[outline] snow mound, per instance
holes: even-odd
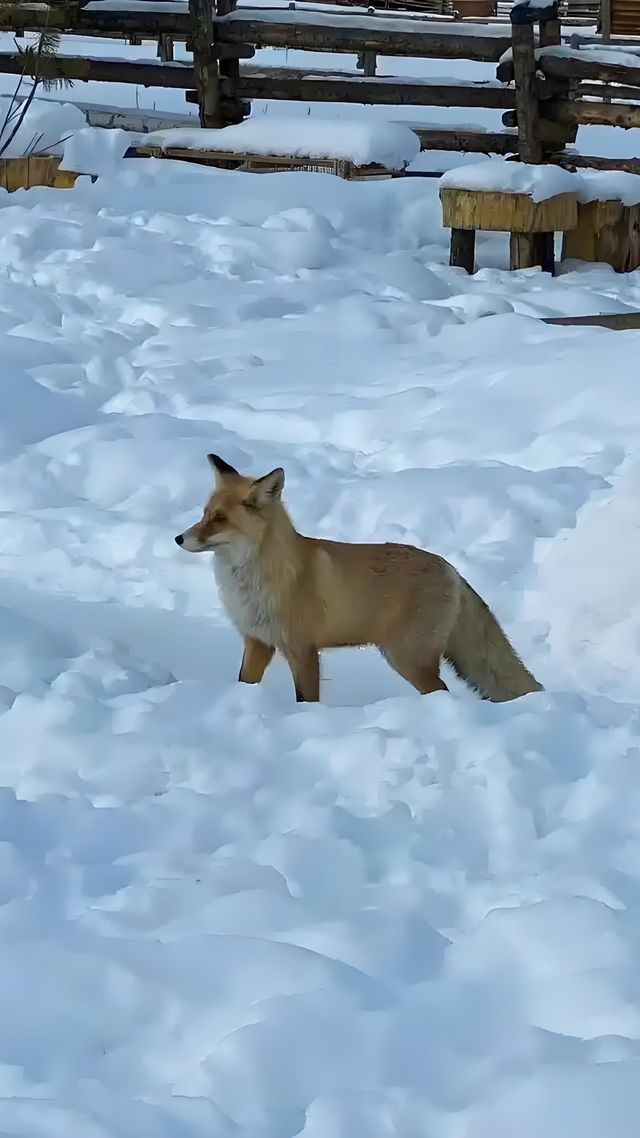
[[[0,197],[0,642],[0,1133],[24,1138],[295,1138],[635,1138],[640,1107],[639,711],[637,332],[549,327],[534,316],[639,307],[640,277],[591,266],[556,277],[501,271],[508,244],[498,236],[479,240],[480,271],[472,278],[449,267],[436,186],[421,179],[355,183],[308,173],[265,176],[214,172],[168,161],[126,163],[65,193],[40,189]],[[487,599],[546,690],[505,706],[481,702],[447,674],[452,691],[421,699],[372,651],[326,654],[322,705],[296,706],[288,669],[276,660],[259,689],[236,684],[241,645],[222,611],[207,561],[182,555],[172,536],[196,517],[211,486],[206,452],[214,450],[245,471],[286,467],[288,506],[303,531],[346,540],[412,541],[448,557]]]
[[[447,171],[441,178],[439,183],[442,188],[455,188],[488,192],[502,192],[528,195],[536,202],[548,199],[560,194],[576,192],[576,182],[574,174],[561,168],[550,164],[538,165],[509,161],[500,157],[494,158]]]
[[[254,117],[236,125],[219,129],[181,128],[163,130],[147,133],[141,140],[145,146],[165,148],[207,149],[241,154],[252,154],[278,157],[331,158],[348,160],[359,166],[375,164],[394,170],[405,169],[420,153],[420,142],[414,131],[402,125],[384,121],[372,122],[360,121]]]

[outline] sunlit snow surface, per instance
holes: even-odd
[[[0,197],[0,782],[0,1133],[8,1138],[561,1138],[637,1138],[640,1109],[640,757],[639,753],[640,333],[548,327],[531,316],[639,308],[640,274],[619,278],[603,266],[549,277],[503,273],[504,238],[480,239],[477,276],[449,269],[435,186],[422,180],[356,185],[323,175],[237,176],[132,160],[119,173],[69,192],[35,191]],[[258,475],[282,463],[289,507],[302,531],[345,539],[414,541],[448,557],[490,602],[546,691],[504,706],[482,703],[451,680],[451,693],[419,697],[371,651],[327,656],[321,706],[297,707],[286,668],[277,663],[258,690],[236,685],[241,644],[221,611],[207,559],[182,555],[172,537],[195,519],[209,488],[210,450]]]

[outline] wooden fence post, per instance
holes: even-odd
[[[611,0],[600,0],[600,31],[604,42],[609,42],[611,38],[611,6],[612,8]]]
[[[221,103],[221,112],[226,125],[236,124],[243,121],[250,109],[238,96],[238,84],[240,80],[240,59],[253,56],[253,49],[246,49],[244,45],[226,45],[218,42],[216,48],[222,92]],[[236,0],[217,0],[217,17],[223,17],[234,11],[236,7]]]
[[[536,67],[534,23],[540,23],[540,41],[543,46],[560,41],[560,29],[556,2],[545,8],[536,8],[521,0],[511,9],[513,67],[518,136],[518,146],[521,162],[540,164],[545,156],[540,125],[540,107],[536,79]],[[544,271],[554,272],[554,233],[512,233],[510,248],[510,265],[514,269],[540,265]]]
[[[189,0],[189,10],[192,23],[191,46],[193,54],[195,79],[199,110],[200,126],[208,128],[216,128],[224,125],[221,106],[220,80],[218,64],[213,48],[214,29],[213,18],[213,0]]]
[[[535,57],[534,22],[539,19],[538,10],[525,3],[516,3],[511,11],[513,67],[518,136],[518,148],[521,161],[529,163],[540,163],[542,159],[542,148],[538,131],[539,108],[536,87],[536,62]]]

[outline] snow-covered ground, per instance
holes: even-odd
[[[128,161],[119,172],[68,192],[40,190],[0,197],[0,756],[0,1133],[18,1138],[636,1138],[640,1113],[640,764],[638,334],[546,326],[532,316],[639,307],[640,273],[619,278],[605,268],[567,272],[552,281],[536,272],[505,274],[502,238],[479,241],[482,269],[473,279],[449,267],[434,185],[421,181],[351,184],[326,175],[227,175],[172,164]],[[452,680],[452,692],[420,698],[372,652],[337,652],[326,660],[323,704],[298,707],[285,666],[275,665],[260,689],[235,684],[241,645],[221,611],[207,560],[180,554],[172,537],[194,519],[209,491],[208,450],[256,473],[284,464],[289,507],[303,531],[349,539],[407,539],[449,557],[491,603],[547,691],[504,706],[481,703]]]

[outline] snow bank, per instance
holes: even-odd
[[[530,315],[639,307],[640,273],[619,276],[599,266],[556,278],[499,270],[507,242],[480,238],[474,278],[450,268],[435,184],[421,178],[356,184],[312,174],[251,177],[168,162],[123,162],[115,172],[64,193],[37,190],[0,197],[0,755],[0,1132],[27,1138],[390,1138],[635,1138],[640,1101],[639,659],[637,334],[547,327]],[[182,555],[172,537],[196,517],[211,484],[206,452],[258,473],[283,463],[288,504],[303,531],[340,539],[413,541],[445,555],[485,594],[548,691],[506,706],[480,702],[447,674],[452,692],[419,697],[372,651],[327,653],[322,706],[298,707],[286,668],[276,661],[259,689],[235,684],[241,646],[220,607],[208,561]]]
[[[131,133],[121,129],[85,126],[74,132],[64,144],[63,158],[60,164],[61,168],[82,174],[103,175],[113,170],[136,139]]]
[[[441,187],[456,188],[483,191],[504,192],[530,195],[533,201],[541,201],[563,193],[576,192],[574,174],[549,164],[537,165],[515,162],[510,162],[505,159],[497,157],[445,172],[439,183]]]
[[[420,153],[420,141],[412,130],[399,124],[381,121],[374,122],[337,120],[271,118],[264,116],[249,118],[240,124],[216,130],[192,128],[153,131],[144,136],[143,145],[165,148],[182,147],[189,149],[212,149],[240,154],[317,158],[332,158],[349,160],[360,166],[378,164],[394,170],[404,169]]]
[[[58,156],[62,154],[65,142],[74,132],[86,126],[86,117],[80,110],[70,103],[61,103],[38,99],[34,99],[12,141],[4,152],[2,157],[17,157],[30,153]],[[12,101],[9,96],[0,96],[0,124],[4,123],[10,112],[11,118],[4,127],[0,140],[0,146],[9,138],[20,117],[20,104],[11,105]]]

